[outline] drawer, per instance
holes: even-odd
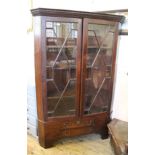
[[[90,127],[88,126],[92,127],[95,126],[95,120],[82,120],[80,121],[78,120],[76,121],[64,122],[63,127],[65,129],[77,128]]]
[[[86,134],[93,133],[94,131],[94,127],[90,126],[86,126],[86,127],[77,128],[63,129],[61,131],[62,136],[65,137],[72,136],[76,136]]]
[[[27,121],[28,123],[33,125],[33,126],[37,127],[37,118],[34,116],[28,114],[27,117]]]
[[[29,96],[27,98],[27,103],[32,106],[35,107],[36,107],[36,101],[35,97]]]
[[[27,95],[29,96],[36,97],[36,91],[35,86],[32,86],[28,85],[27,90]]]
[[[27,126],[27,132],[35,137],[37,136],[37,128],[34,126],[28,123]]]
[[[79,136],[77,135],[92,133],[94,130],[95,132],[95,120],[93,119],[89,120],[91,119],[87,120],[82,120],[70,121],[64,122],[63,127],[62,125],[61,132],[63,137],[72,136]]]
[[[27,114],[30,115],[37,117],[37,113],[36,108],[31,107],[33,106],[28,105],[27,108]]]

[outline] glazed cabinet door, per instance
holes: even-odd
[[[118,24],[115,22],[101,20],[89,19],[84,19],[83,38],[83,43],[82,58],[83,56],[82,65],[82,75],[81,100],[81,111],[82,111],[81,115],[87,115],[106,112],[109,111],[110,103],[111,105],[112,88],[113,74],[114,70],[115,58],[115,53],[117,33],[117,28]]]
[[[79,113],[79,105],[80,83],[81,51],[81,24],[82,24],[80,19],[72,18],[50,17],[43,17],[43,31],[44,36],[43,36],[45,43],[43,43],[43,47],[45,44],[44,51],[43,62],[45,62],[45,76],[44,80],[45,86],[44,93],[45,91],[45,98],[44,102],[46,117],[49,119],[55,117],[63,117],[70,116],[77,117]]]

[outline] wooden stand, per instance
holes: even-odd
[[[114,149],[114,151],[116,155],[127,155],[128,153],[128,123],[117,119],[113,119],[108,125],[109,132],[110,136],[110,140],[111,144]]]

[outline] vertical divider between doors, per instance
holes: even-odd
[[[76,71],[77,76],[77,80],[76,95],[77,95],[76,100],[76,116],[78,120],[80,116],[80,98],[81,90],[80,92],[81,88],[81,63],[82,51],[81,53],[82,45],[82,40],[81,42],[82,34],[82,19],[79,19],[78,22],[78,36],[77,40],[78,38],[77,43],[77,60],[76,58],[77,63],[76,61],[77,66]]]
[[[86,69],[86,58],[87,52],[88,36],[87,38],[88,34],[88,29],[87,31],[88,27],[88,20],[89,19],[85,18],[83,20],[82,26],[83,24],[82,39],[82,54],[81,54],[82,56],[81,61],[82,59],[81,64],[81,89],[80,104],[80,116],[81,120],[83,116],[84,105],[85,89],[85,85]]]

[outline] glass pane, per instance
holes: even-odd
[[[84,113],[87,114],[102,112],[106,111],[108,109],[108,105],[110,102],[110,89],[111,79],[112,59],[112,49],[113,45],[114,29],[115,27],[110,25],[92,24],[88,24],[88,43],[86,59],[87,60],[86,65],[85,94],[84,109]]]
[[[48,116],[51,117],[60,116],[71,115],[75,115],[75,111],[76,81],[76,66],[77,44],[77,23],[73,23],[55,22],[48,21],[47,23],[46,21],[46,46],[47,44],[46,51],[47,58],[46,65],[47,89],[47,102]]]

